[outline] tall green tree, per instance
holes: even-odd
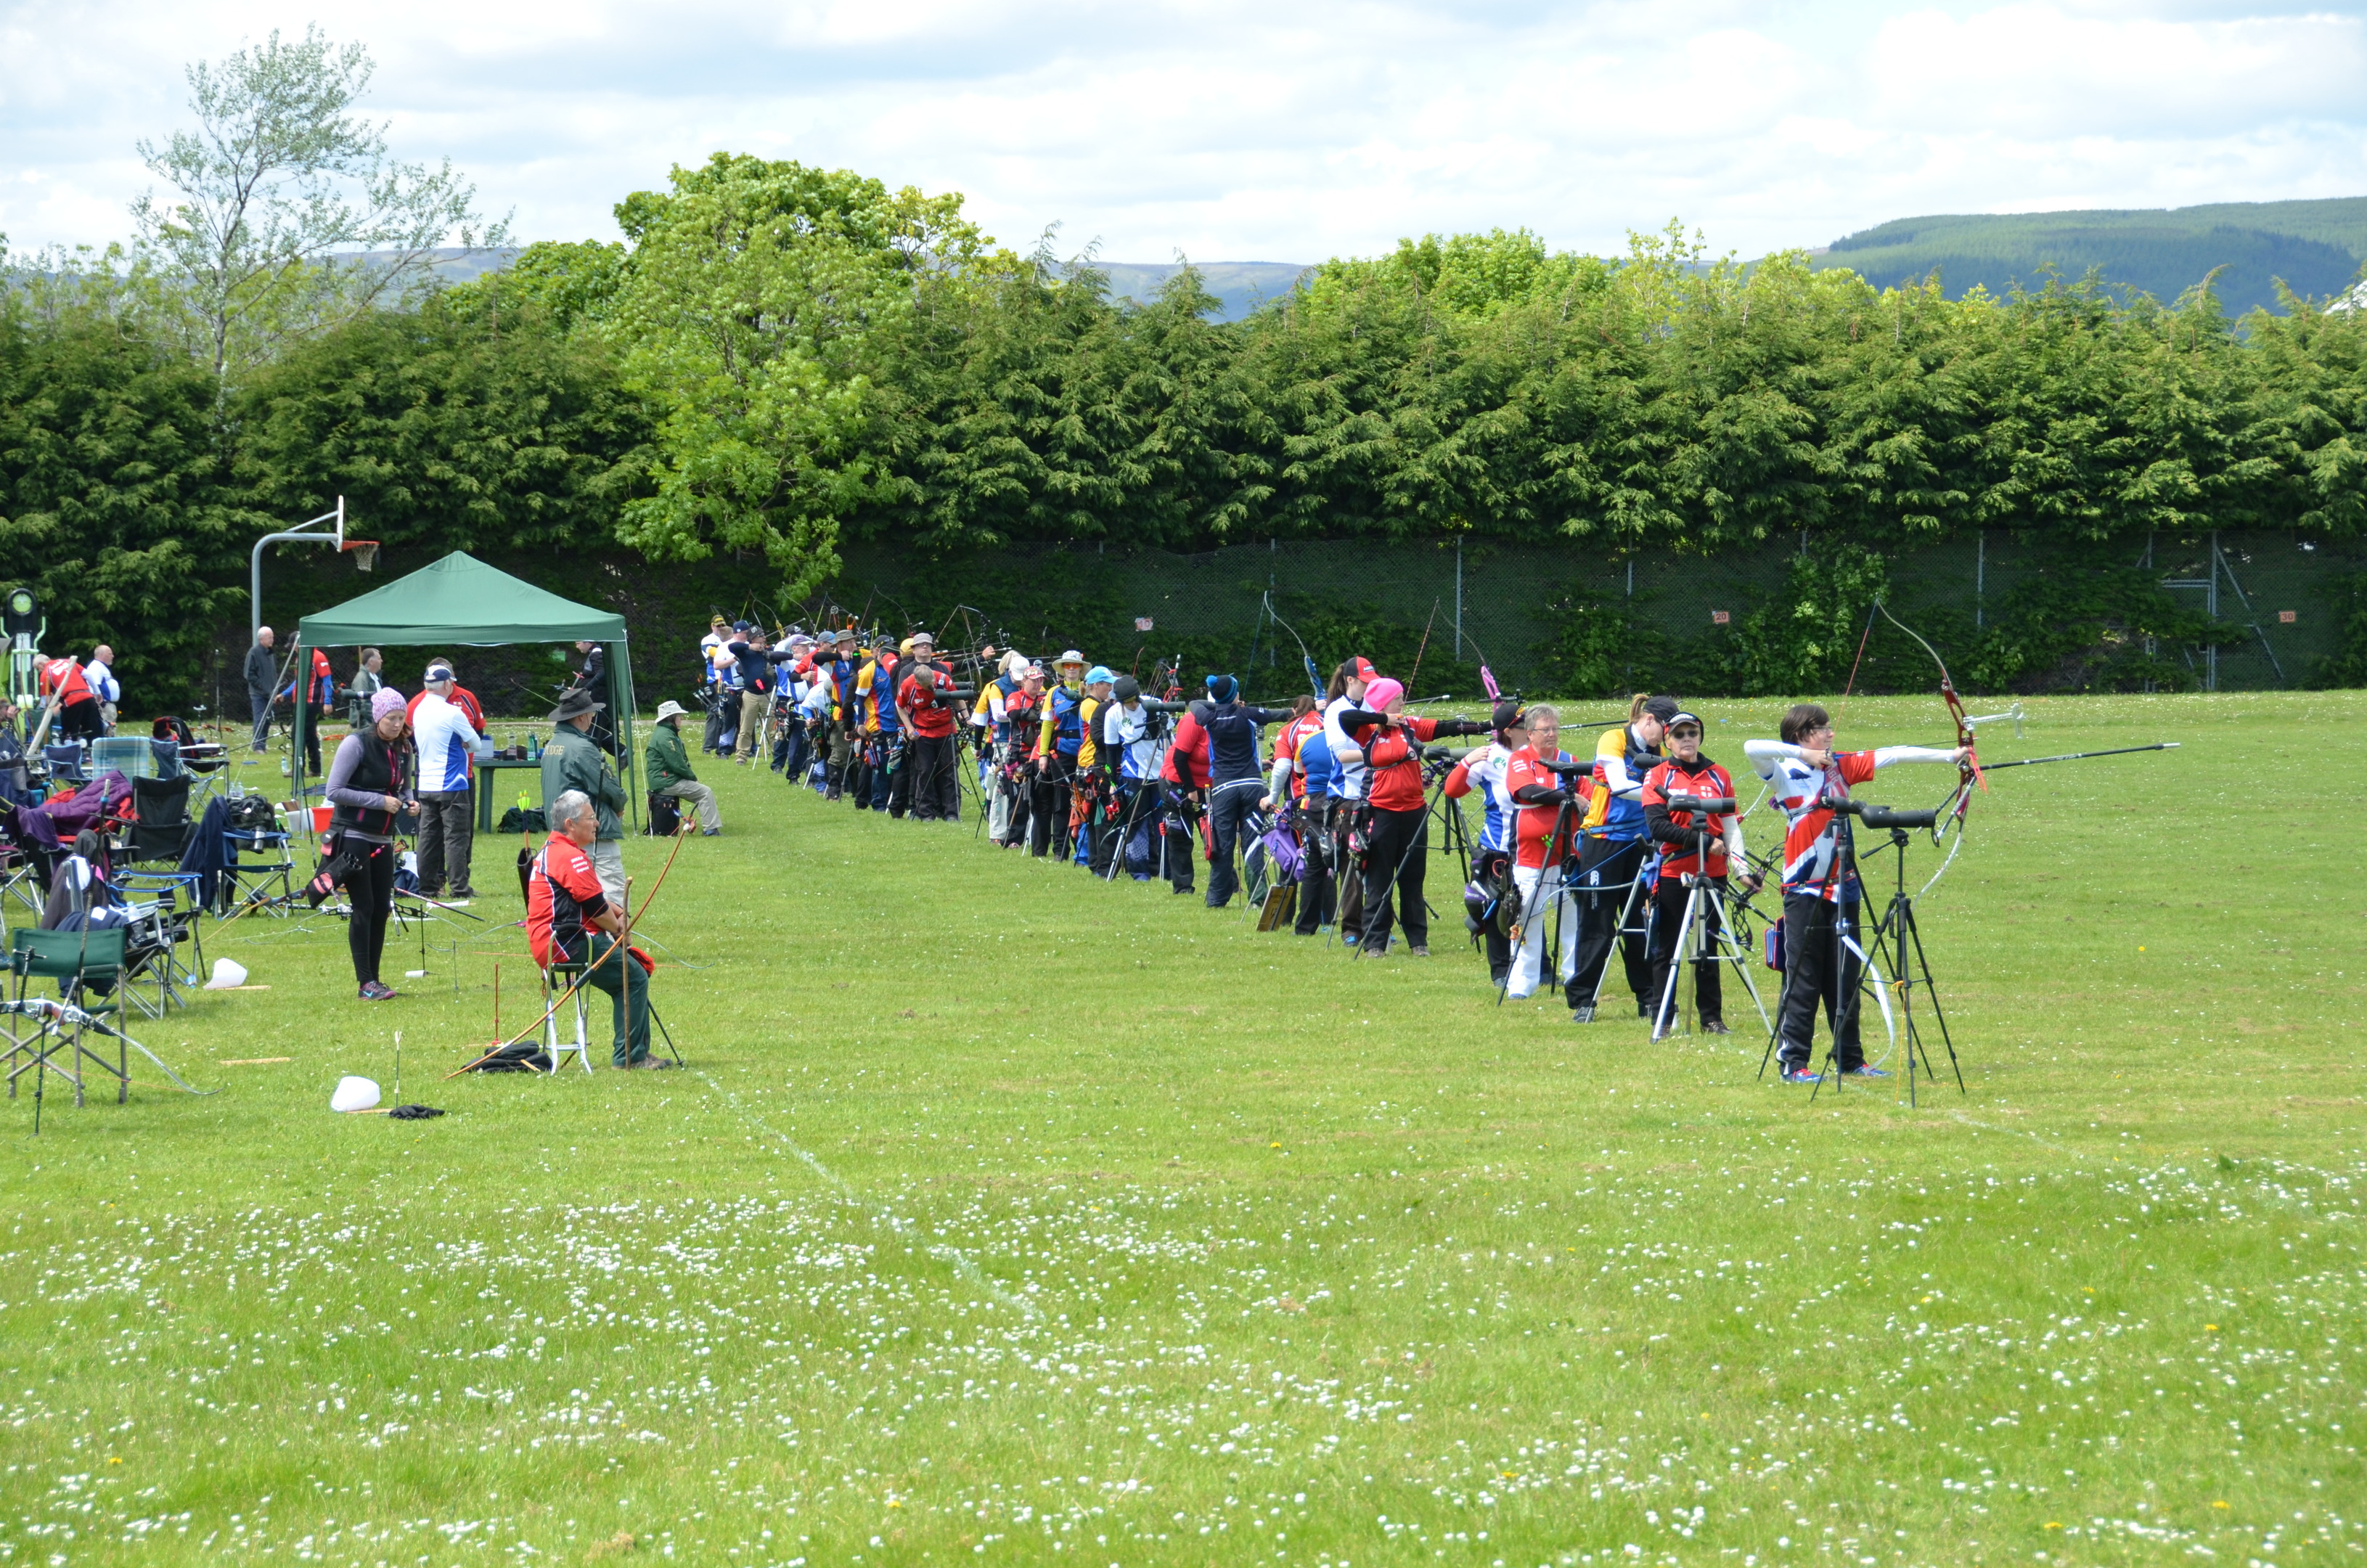
[[[505,242],[506,222],[485,223],[474,211],[474,189],[445,162],[436,169],[391,158],[382,125],[352,114],[374,70],[363,45],[337,45],[310,24],[300,40],[289,41],[275,29],[263,44],[186,70],[195,126],[138,149],[146,166],[170,191],[144,195],[133,207],[142,260],[157,279],[188,352],[209,369],[223,403],[239,377],[291,340],[396,301],[424,279],[436,246],[498,246]]]
[[[617,211],[636,249],[601,328],[620,348],[627,375],[659,410],[652,494],[627,506],[621,537],[654,559],[697,560],[719,549],[759,551],[782,569],[793,594],[804,593],[835,570],[839,523],[860,506],[896,497],[907,489],[874,448],[882,415],[882,377],[913,324],[917,290],[928,276],[969,266],[987,243],[961,215],[959,196],[928,197],[846,173],[719,153],[697,170],[674,169],[669,192],[631,195]]]

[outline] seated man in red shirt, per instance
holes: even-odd
[[[597,838],[597,816],[588,797],[579,790],[566,790],[550,804],[550,838],[534,859],[528,881],[527,923],[530,949],[540,964],[589,961],[584,982],[612,996],[614,1040],[612,1064],[619,1068],[663,1069],[674,1065],[669,1060],[651,1056],[647,962],[625,944],[625,923],[619,912],[609,905],[586,848]]]

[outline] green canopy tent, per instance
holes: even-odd
[[[596,642],[606,648],[607,710],[616,729],[619,765],[629,801],[639,804],[632,780],[634,696],[625,621],[621,615],[573,603],[456,551],[436,562],[348,602],[300,619],[294,663],[300,692],[309,685],[309,649],[373,645],[493,646],[526,642]],[[295,766],[300,771],[307,706],[300,701],[292,748]]]

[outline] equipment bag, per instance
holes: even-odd
[[[661,792],[652,791],[648,794],[647,834],[653,836],[672,836],[680,831],[680,815],[674,798]]]
[[[249,795],[227,802],[226,824],[230,832],[243,835],[278,831],[277,813],[270,801],[259,795]]]

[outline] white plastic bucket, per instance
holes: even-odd
[[[246,984],[249,973],[245,968],[228,957],[220,957],[214,962],[211,978],[206,984],[206,989],[233,989]]]
[[[379,1104],[381,1095],[379,1085],[365,1077],[349,1075],[341,1079],[332,1096],[331,1105],[333,1111],[346,1113],[371,1109]]]

